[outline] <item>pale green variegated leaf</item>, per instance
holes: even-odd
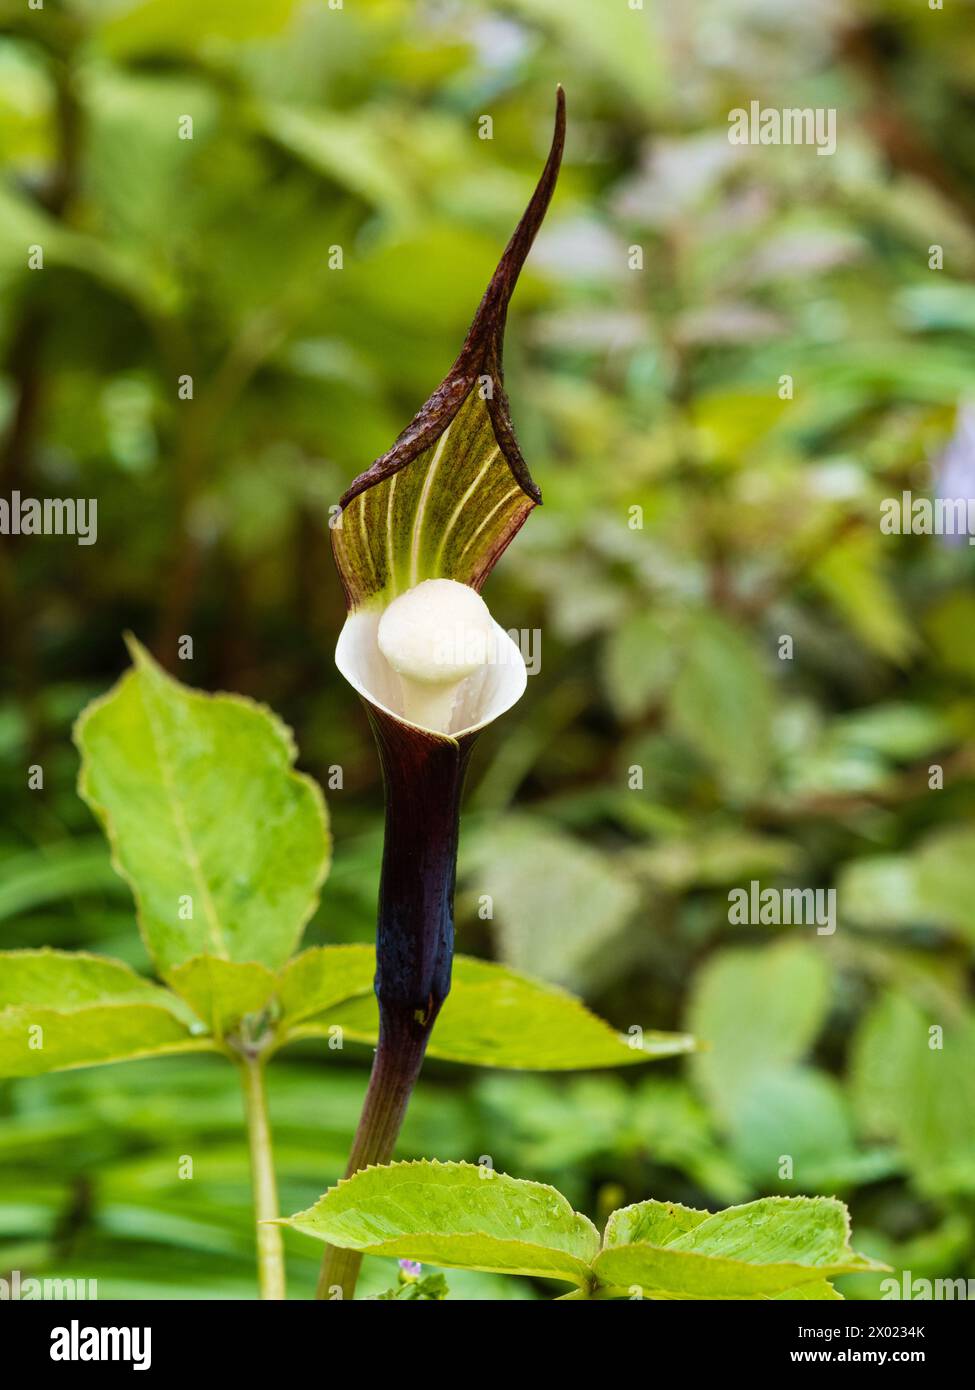
[[[975,1013],[957,1007],[923,1007],[905,994],[891,990],[883,994],[861,1022],[854,1040],[850,1071],[853,1100],[861,1128],[869,1134],[895,1140],[920,1192],[938,1198],[960,1193],[975,1194]]]
[[[540,818],[514,814],[470,839],[462,852],[461,871],[464,888],[472,894],[489,896],[493,905],[494,923],[503,960],[514,969],[578,990],[597,985],[626,959],[636,931],[632,918],[639,904],[638,888],[601,849],[567,833]]]
[[[865,855],[846,861],[837,874],[837,898],[843,905],[843,918],[853,926],[884,929],[909,927],[932,922],[941,925],[934,914],[927,911],[920,901],[916,861],[909,855],[885,854],[881,855]]]
[[[827,1072],[812,1066],[791,1065],[770,1069],[755,1077],[741,1099],[732,1127],[731,1149],[736,1161],[758,1190],[842,1192],[856,1184],[879,1181],[899,1167],[893,1149],[855,1143],[850,1110],[839,1082]],[[790,1177],[781,1176],[782,1154],[791,1158]]]
[[[693,1049],[693,1040],[686,1035],[645,1032],[636,1034],[631,1041],[590,1012],[578,999],[558,988],[523,977],[498,965],[461,956],[455,958],[451,991],[433,1030],[427,1055],[472,1065],[531,1070],[564,1070],[622,1066],[685,1053]],[[296,1025],[295,1036],[323,1036],[338,1025],[350,1040],[374,1044],[378,1036],[378,1007],[371,991],[371,983],[318,1017]],[[321,956],[326,978],[329,951],[351,948],[325,948]]]
[[[669,626],[653,611],[643,610],[630,615],[624,622],[613,627],[607,638],[603,654],[603,682],[612,705],[622,720],[634,720],[663,695],[674,677],[681,649],[679,640]]]
[[[938,829],[909,854],[866,856],[850,861],[840,875],[837,891],[844,908],[844,916],[857,925],[874,928],[935,927],[954,932],[970,940],[975,939],[975,912],[971,909],[975,892],[975,833],[969,825],[959,824]]]
[[[669,689],[668,716],[673,729],[714,768],[731,798],[746,799],[759,793],[768,776],[772,752],[771,729],[774,707],[774,689],[754,638],[747,631],[709,612],[700,615],[682,625],[679,675]]]
[[[268,138],[334,182],[345,187],[375,207],[391,220],[409,218],[414,210],[416,189],[386,131],[377,123],[375,107],[364,106],[346,111],[325,110],[295,104],[268,102],[254,108],[254,117]]]
[[[274,993],[277,982],[275,974],[259,963],[231,961],[211,956],[196,956],[172,969],[169,978],[173,989],[191,1006],[195,1013],[215,1035],[221,1036],[245,1015],[259,1012],[267,1005]]]
[[[834,735],[840,743],[856,749],[866,749],[893,761],[909,762],[950,746],[955,741],[952,725],[948,715],[926,705],[917,705],[902,701],[889,701],[849,713],[834,720],[831,727]]]
[[[138,68],[140,62],[152,63],[152,55],[166,55],[166,66],[175,66],[181,55],[196,55],[203,47],[217,52],[221,43],[272,43],[285,35],[298,7],[297,0],[211,0],[202,8],[193,0],[142,0],[136,4],[98,6],[89,13],[100,51],[107,51],[114,61]]]
[[[516,1179],[472,1164],[419,1161],[367,1168],[329,1190],[314,1206],[283,1223],[333,1245],[372,1254],[404,1257],[443,1266],[557,1279],[584,1286],[599,1245],[598,1231],[586,1217],[574,1211],[564,1197],[550,1186]]]
[[[915,873],[916,895],[921,911],[920,921],[944,926],[959,933],[971,941],[975,941],[975,867],[975,832],[969,823],[946,827],[928,838],[912,858]]]
[[[626,103],[627,109],[642,113],[635,119],[656,122],[668,103],[671,79],[667,69],[667,50],[658,37],[659,14],[650,4],[595,5],[589,0],[511,0],[504,8],[533,34],[544,34],[552,47],[568,64],[583,63],[591,81],[600,83],[600,89],[613,92],[615,99]],[[652,199],[661,199],[660,206],[671,208],[668,175],[655,166]],[[680,171],[687,167],[682,159],[674,163]]]
[[[398,594],[430,578],[448,578],[479,590],[502,552],[541,498],[517,445],[504,388],[502,362],[504,330],[509,300],[555,187],[565,138],[564,96],[559,88],[553,140],[549,156],[531,200],[503,254],[458,355],[447,376],[389,450],[356,479],[341,500],[342,511],[332,530],[333,550],[350,609],[388,603]]]
[[[712,957],[697,977],[687,1016],[688,1026],[703,1046],[693,1061],[694,1077],[720,1119],[733,1128],[752,1087],[764,1076],[803,1059],[824,1020],[829,1004],[831,971],[820,950],[808,942],[786,940],[768,947],[727,949]]]
[[[97,1064],[170,1054],[213,1049],[212,1039],[194,1036],[168,1007],[147,1003],[107,1003],[62,1010],[31,1005],[0,1010],[0,1076],[21,1077]]]
[[[115,866],[132,888],[145,941],[162,974],[200,953],[279,968],[289,957],[315,907],[328,864],[329,842],[325,804],[317,784],[292,769],[296,751],[289,731],[270,711],[241,697],[194,692],[165,674],[137,642],[130,642],[134,666],[106,696],[90,705],[77,724],[75,738],[83,756],[79,791],[101,821],[111,842]]]
[[[372,993],[376,965],[374,947],[353,944],[309,948],[290,961],[282,971],[276,993],[282,1009],[282,1026],[287,1027],[309,1018],[335,1005],[358,996]]]
[[[593,1265],[599,1283],[624,1295],[638,1288],[646,1297],[670,1299],[764,1299],[787,1295],[794,1298],[805,1284],[819,1285],[838,1274],[874,1270],[881,1266],[850,1249],[849,1215],[844,1205],[832,1198],[772,1197],[713,1213],[652,1200],[615,1211],[607,1224],[603,1248]]]
[[[863,529],[843,536],[812,569],[811,577],[853,630],[870,648],[889,661],[905,665],[918,644],[915,632],[888,577],[883,558],[884,538],[880,533]]]
[[[160,306],[158,292],[158,277],[148,273],[144,262],[135,258],[131,249],[123,253],[107,240],[75,231],[49,213],[37,199],[17,189],[12,181],[7,181],[0,189],[0,275],[26,267],[28,250],[33,245],[43,246],[45,267],[64,266],[100,282],[112,291],[126,297],[137,307],[158,310]]]

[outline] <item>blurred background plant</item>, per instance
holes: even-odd
[[[508,336],[507,382],[520,438],[546,502],[492,579],[489,600],[502,625],[541,633],[541,668],[524,703],[481,740],[470,782],[459,893],[459,946],[575,988],[615,1024],[694,1029],[711,1050],[645,1074],[550,1079],[427,1066],[400,1154],[491,1161],[521,1177],[551,1180],[592,1215],[650,1196],[714,1206],[773,1192],[837,1193],[852,1204],[860,1248],[922,1278],[975,1275],[975,1021],[968,991],[975,926],[975,597],[971,548],[879,532],[881,498],[932,493],[948,452],[953,489],[975,494],[971,431],[961,420],[975,346],[975,58],[971,3],[934,10],[902,0],[699,0],[693,7],[573,0],[308,2],[297,0],[47,0],[42,11],[0,0],[0,495],[97,497],[98,544],[54,537],[0,538],[1,945],[88,947],[147,968],[128,896],[75,789],[70,721],[125,665],[120,631],[131,627],[184,681],[249,693],[279,709],[298,732],[303,766],[327,787],[337,852],[309,942],[372,939],[382,799],[366,718],[331,663],[345,608],[328,549],[328,508],[443,377],[544,156],[556,80],[567,87],[571,131],[559,193],[515,300]],[[203,1057],[8,1083],[0,1088],[0,1267],[98,1278],[101,1296],[252,1296],[247,1163],[235,1076]],[[303,1209],[342,1171],[369,1058],[307,1045],[271,1078],[284,1211]],[[750,103],[837,108],[838,151],[729,144],[728,111]],[[729,926],[728,890],[750,883],[837,889],[839,928]],[[451,1297],[527,1297],[524,1281],[451,1273]],[[290,1235],[295,1295],[311,1292],[318,1252]],[[367,1261],[368,1293],[396,1283],[396,1264]],[[878,1296],[877,1277],[856,1277],[846,1296]],[[43,245],[44,271],[27,270],[28,246]],[[193,662],[176,660],[180,635],[193,636]],[[27,790],[28,766],[41,765],[44,789]]]

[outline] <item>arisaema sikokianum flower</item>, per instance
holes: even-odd
[[[526,690],[526,669],[519,647],[492,618],[480,592],[496,562],[541,498],[516,441],[503,382],[502,349],[509,300],[554,190],[564,145],[564,96],[559,88],[552,145],[536,189],[498,264],[452,368],[394,444],[346,492],[331,536],[349,610],[336,650],[337,667],[363,699],[376,738],[385,782],[386,824],[378,916],[376,989],[381,1027],[370,1084],[349,1163],[349,1172],[389,1159],[435,1020],[450,987],[453,946],[453,900],[461,791],[476,734],[510,708]],[[320,1295],[353,1288],[359,1259],[351,1251],[329,1250],[323,1268]]]

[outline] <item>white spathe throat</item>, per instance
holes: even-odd
[[[527,672],[519,647],[492,618],[481,596],[470,587],[447,579],[426,580],[395,598],[385,609],[364,609],[349,614],[334,654],[339,671],[366,700],[396,717],[426,731],[455,737],[484,727],[517,702],[527,685]]]

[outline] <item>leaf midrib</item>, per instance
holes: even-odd
[[[536,1248],[548,1250],[566,1257],[588,1267],[600,1252],[598,1242],[598,1231],[582,1214],[575,1212],[567,1202],[568,1209],[567,1216],[580,1223],[576,1233],[581,1235],[583,1231],[596,1237],[597,1244],[592,1256],[584,1257],[559,1245],[547,1243],[538,1239],[527,1240],[516,1236],[500,1236],[481,1228],[471,1231],[452,1232],[431,1230],[421,1233],[434,1238],[447,1238],[455,1236],[464,1238],[481,1236],[501,1243],[526,1244]],[[381,1202],[395,1210],[400,1210],[406,1222],[412,1218],[410,1205],[403,1207],[395,1195],[400,1188],[412,1193],[421,1190],[439,1191],[442,1184],[432,1179],[427,1180],[407,1177],[398,1182],[389,1182],[381,1193]],[[340,1208],[335,1214],[341,1216],[347,1213],[356,1214],[356,1206]],[[383,1237],[383,1241],[404,1238],[412,1233],[403,1232]],[[359,1208],[366,1204],[365,1199],[359,1199]],[[567,1231],[563,1233],[568,1237],[574,1233]],[[464,1191],[459,1184],[456,1190]]]
[[[163,731],[154,715],[151,696],[142,690],[140,681],[140,697],[154,744],[164,789],[168,799],[181,848],[198,887],[203,905],[207,928],[208,939],[214,946],[213,953],[225,959],[231,958],[208,883],[204,875],[201,861],[193,840],[183,803],[178,793],[167,758],[168,746]]]

